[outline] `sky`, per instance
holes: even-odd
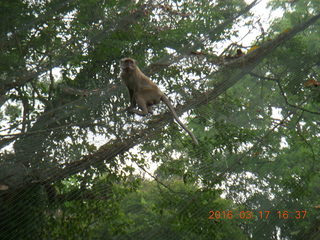
[[[269,27],[272,20],[282,15],[282,11],[270,11],[270,8],[267,8],[267,3],[268,5],[269,0],[261,0],[258,5],[254,7],[251,11],[254,15],[254,20],[255,18],[254,24],[258,25],[257,23],[258,19],[266,32]],[[221,47],[219,45],[219,49],[224,49],[232,42],[235,42],[241,45],[246,46],[250,46],[252,43],[261,33],[259,26],[254,26],[250,29],[244,26],[239,29],[239,37],[231,39],[231,42],[230,41],[223,43]],[[105,138],[102,136],[88,136],[91,141],[95,143],[98,147],[99,146],[105,143]],[[53,72],[55,79],[59,79],[61,75],[59,68],[55,68]],[[157,166],[152,164],[148,170],[150,172],[154,172]],[[9,146],[5,149],[12,150],[12,146]],[[250,3],[254,0],[244,0],[248,3]],[[280,117],[277,115],[274,117]],[[1,133],[4,134],[6,133]]]
[[[262,26],[266,32],[270,26],[273,20],[277,18],[282,16],[283,12],[281,10],[271,11],[270,7],[267,7],[267,5],[270,0],[262,0],[253,8],[252,8],[251,12],[254,16],[255,22],[258,26],[253,26],[253,28],[249,30],[248,28],[244,27],[240,31],[239,37],[234,38],[229,41],[224,43],[221,47],[219,45],[220,52],[217,51],[218,54],[223,51],[231,42],[235,42],[241,45],[246,46],[250,46],[257,36],[261,35],[260,29],[257,23],[258,19],[259,19]],[[150,161],[149,168],[146,169],[148,173],[145,173],[143,169],[138,170],[140,168],[137,166],[134,168],[141,173],[138,174],[144,175],[147,179],[151,178],[149,174],[150,172],[152,175],[157,168],[159,164]],[[280,119],[283,118],[281,114],[277,109],[273,109],[272,117]],[[249,4],[254,0],[245,0]]]

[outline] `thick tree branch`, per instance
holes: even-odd
[[[164,69],[173,64],[178,62],[184,58],[185,58],[185,55],[191,55],[189,54],[198,50],[198,49],[202,47],[203,43],[208,39],[206,38],[202,38],[204,39],[199,39],[199,41],[190,45],[188,45],[178,50],[180,54],[177,56],[173,56],[169,55],[162,58],[158,61],[154,63],[151,64],[148,68],[144,69],[143,70],[144,73],[149,76]],[[220,24],[212,28],[207,30],[207,34],[211,39],[215,39],[217,35],[221,34],[221,33],[227,26],[231,24],[238,18],[244,14],[248,13],[260,0],[254,0],[254,1],[243,9],[224,21]]]
[[[315,22],[320,18],[320,14],[313,17],[307,21],[301,24],[296,26],[289,31],[281,34],[272,41],[267,42],[257,49],[243,57],[237,59],[226,66],[217,74],[210,77],[216,77],[223,80],[215,86],[213,90],[200,94],[193,99],[187,101],[184,105],[177,108],[177,112],[181,114],[181,113],[193,108],[200,106],[208,102],[213,100],[230,88],[248,73],[252,71],[264,58],[281,44],[289,40],[298,33],[304,30]],[[41,177],[42,181],[53,182],[67,177],[82,171],[99,162],[110,162],[117,156],[127,151],[131,148],[142,142],[147,138],[151,138],[159,132],[167,123],[172,116],[168,113],[164,114],[155,121],[150,121],[147,128],[128,138],[108,143],[102,146],[96,153],[85,156],[81,159],[79,161],[68,164],[62,169],[57,169],[57,172],[53,169],[49,170]]]

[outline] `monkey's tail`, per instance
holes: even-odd
[[[178,123],[189,135],[192,139],[195,145],[197,145],[199,144],[198,141],[194,135],[180,120],[176,112],[169,99],[168,99],[164,94],[161,98],[163,102],[167,105],[169,109],[172,113],[175,119]]]

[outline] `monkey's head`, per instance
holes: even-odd
[[[137,67],[136,60],[135,60],[131,58],[124,58],[120,60],[120,67],[122,71],[134,71]]]
[[[241,49],[237,49],[237,53],[236,56],[239,57],[243,56],[244,54]]]

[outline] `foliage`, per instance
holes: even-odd
[[[245,0],[221,1],[166,0],[148,1],[101,0],[43,1],[5,0],[0,2],[0,148],[0,239],[7,239],[167,239],[318,239],[319,180],[319,115],[320,93],[316,85],[305,85],[310,79],[320,83],[319,20],[311,24],[302,32],[286,35],[298,25],[319,14],[320,2],[316,0],[270,2],[272,10],[282,10],[282,16],[264,25],[254,17]],[[168,124],[170,118],[162,105],[155,109],[155,116],[142,118],[126,114],[128,99],[126,90],[119,79],[119,60],[127,56],[135,58],[143,71],[167,93],[188,126],[198,138],[200,146],[193,146],[188,136],[175,124]],[[208,220],[209,211],[253,212],[259,217],[259,211],[272,213],[268,218]],[[260,33],[252,43],[245,42],[245,30],[256,30]],[[287,37],[283,43],[269,52],[262,51],[282,37]],[[291,211],[290,219],[279,218],[278,211]],[[247,53],[243,58],[233,57],[239,47]],[[307,210],[307,216],[299,219],[294,213]],[[257,64],[250,72],[246,64]],[[231,79],[238,72],[239,79]],[[9,190],[1,190],[4,185]]]

